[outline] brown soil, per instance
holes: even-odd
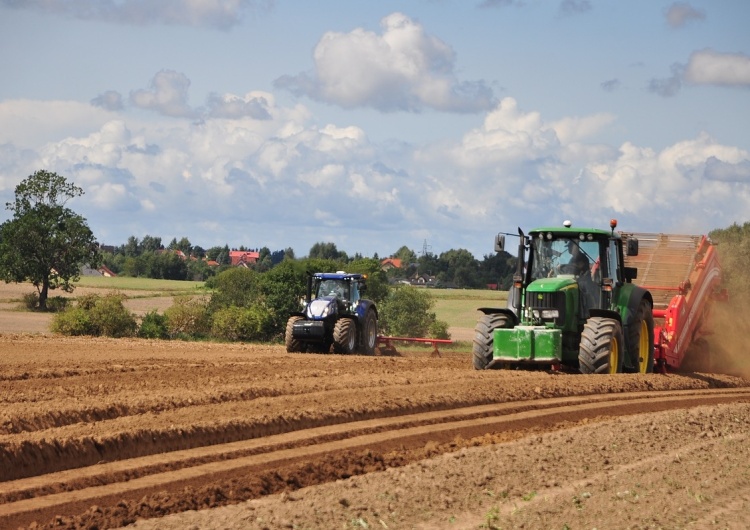
[[[750,526],[750,381],[741,377],[709,373],[591,376],[556,373],[471,370],[470,351],[443,351],[440,357],[431,356],[429,347],[369,357],[287,354],[281,346],[53,337],[32,314],[0,308],[0,528],[158,528],[162,529],[327,528],[746,528]],[[744,343],[734,336],[732,372],[746,365]]]

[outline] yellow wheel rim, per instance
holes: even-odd
[[[639,356],[639,369],[640,373],[645,373],[647,372],[649,357],[648,353],[649,349],[648,332],[648,325],[644,319],[641,323],[641,328],[638,348]]]
[[[617,373],[617,368],[619,364],[619,345],[617,340],[613,336],[613,338],[610,344],[609,369],[608,373],[613,374]]]

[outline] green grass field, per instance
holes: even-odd
[[[122,276],[114,277],[92,276],[83,276],[76,285],[83,287],[99,288],[104,289],[112,289],[124,291],[152,291],[162,292],[166,295],[171,296],[178,294],[188,294],[195,293],[204,286],[204,282],[154,279],[127,277]]]
[[[478,316],[477,309],[481,307],[505,307],[507,296],[507,291],[473,290],[447,289],[434,289],[429,291],[435,300],[434,310],[438,319],[447,322],[450,327],[475,328]]]

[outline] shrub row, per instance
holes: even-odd
[[[304,291],[304,271],[295,270],[293,264],[285,262],[265,273],[243,268],[230,269],[217,275],[209,284],[212,294],[178,297],[163,314],[151,310],[140,320],[123,306],[125,296],[121,294],[100,295],[87,295],[79,298],[76,304],[56,314],[53,320],[52,331],[67,335],[100,335],[114,337],[138,336],[143,338],[170,339],[193,339],[212,338],[230,341],[270,341],[282,339],[288,316],[299,307],[299,297]],[[380,286],[380,292],[371,287],[367,293],[378,292],[381,331],[401,336],[448,338],[447,323],[437,320],[432,309],[434,302],[431,295],[425,290],[408,287],[389,289]]]

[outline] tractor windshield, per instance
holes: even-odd
[[[337,296],[339,299],[344,300],[349,298],[349,282],[344,280],[334,279],[327,279],[321,281],[318,286],[317,293],[317,298],[321,298],[327,296]]]
[[[576,278],[590,272],[599,257],[599,243],[595,241],[582,241],[577,238],[558,238],[534,237],[531,244],[533,255],[531,275],[531,281],[543,278],[566,276]]]

